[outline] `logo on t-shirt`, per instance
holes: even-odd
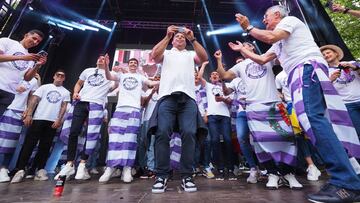
[[[138,81],[135,77],[126,77],[125,79],[124,77],[123,83],[123,87],[127,90],[131,90],[135,89],[138,85],[139,82]]]
[[[215,96],[218,95],[222,96],[223,95],[222,88],[219,86],[214,86],[212,89],[213,96],[214,94]]]
[[[11,62],[15,68],[19,70],[19,71],[23,71],[30,67],[30,63],[32,63],[32,61],[14,60],[16,61],[13,61]],[[20,52],[16,52],[12,55],[17,56],[21,56],[25,55],[24,53]]]
[[[346,84],[351,82],[355,80],[355,76],[352,71],[351,73],[350,71],[350,74],[345,74],[347,73],[341,74],[339,78],[337,78],[336,82],[340,84]]]
[[[264,66],[258,64],[254,62],[247,64],[245,71],[247,77],[248,77],[252,79],[258,79],[264,77],[267,72],[267,68]]]
[[[49,92],[48,93],[46,97],[46,98],[48,101],[48,102],[52,103],[56,103],[60,101],[62,97],[61,96],[61,95],[58,91],[54,90]]]
[[[99,86],[103,84],[105,80],[104,76],[101,74],[96,73],[91,75],[88,78],[88,84],[92,86]]]

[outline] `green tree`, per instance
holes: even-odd
[[[343,40],[351,52],[353,56],[357,59],[360,59],[360,19],[347,14],[331,12],[330,9],[326,8],[326,10],[332,21],[339,32]],[[353,9],[360,9],[355,6],[359,6],[359,0],[355,0],[351,1],[347,0],[336,0],[335,3],[338,3],[346,7]],[[326,0],[319,0],[324,4],[328,1]]]

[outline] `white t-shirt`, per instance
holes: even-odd
[[[283,70],[276,76],[275,81],[276,87],[277,89],[281,89],[284,96],[284,98],[286,102],[290,102],[292,101],[290,92],[287,84],[288,76],[284,70]]]
[[[35,91],[38,87],[38,84],[36,79],[35,78],[31,78],[33,79],[29,81],[22,80],[19,85],[23,86],[27,89],[24,92],[20,93],[16,92],[15,97],[11,104],[8,107],[8,109],[16,110],[20,111],[24,111],[26,108],[29,94],[31,91]]]
[[[56,86],[53,84],[48,84],[40,86],[36,91],[35,91],[33,95],[40,97],[41,99],[38,105],[32,120],[41,120],[54,121],[58,118],[62,102],[69,102],[70,100],[70,92],[62,86]]]
[[[108,94],[110,89],[111,89],[111,81],[107,80],[105,74],[105,70],[97,68],[87,68],[80,74],[79,79],[84,81],[84,84],[82,88],[79,93],[80,95],[80,99],[81,101],[97,103],[97,104],[104,105],[106,100],[107,94]]]
[[[127,73],[123,74],[119,72],[116,76],[118,77],[119,83],[119,93],[117,105],[116,108],[124,106],[132,107],[140,109],[141,107],[141,103],[142,87],[144,83],[148,81],[148,79],[144,76],[138,73]]]
[[[228,107],[224,102],[217,102],[215,99],[215,95],[219,94],[220,96],[224,96],[221,83],[215,85],[207,82],[206,85],[206,91],[208,102],[207,116],[208,115],[218,115],[230,117],[230,115]]]
[[[246,86],[242,79],[239,77],[234,78],[231,82],[227,84],[227,87],[232,89],[234,94],[233,98],[237,100],[239,104],[241,100],[245,100],[246,96]],[[237,112],[245,111],[241,105],[239,105],[237,107]]]
[[[270,62],[263,65],[258,64],[249,59],[244,60],[244,61],[237,64],[229,70],[235,73],[237,77],[241,77],[246,85],[246,101],[250,103],[258,103],[258,102],[262,103],[269,102],[280,101],[280,98],[278,97],[277,90],[275,84],[275,78],[274,74],[272,70],[273,64]]]
[[[158,94],[156,91],[152,96],[147,105],[145,108],[144,114],[143,121],[148,121],[150,118],[155,108],[157,102],[159,98]],[[144,95],[142,96],[146,97],[144,96],[149,96],[152,90],[153,89],[148,89]]]
[[[161,71],[161,76],[159,90],[159,98],[164,96],[169,95],[174,92],[182,92],[186,94],[190,97],[195,100],[195,84],[194,69],[195,65],[194,58],[195,57],[194,53],[186,50],[179,51],[177,48],[173,48],[170,50],[166,50],[164,54]]]
[[[0,70],[2,75],[0,78],[0,89],[4,91],[16,94],[16,88],[29,68],[33,67],[35,63],[34,61],[29,61],[15,60],[17,61],[0,62]],[[23,55],[28,55],[28,50],[23,47],[19,42],[8,38],[0,38],[0,51],[3,52],[3,55],[12,55],[16,56]]]
[[[315,42],[311,33],[304,23],[297,18],[292,16],[288,16],[283,18],[275,28],[276,29],[284,30],[290,34],[288,38],[281,40],[273,44],[273,45],[267,52],[271,52],[276,54],[279,61],[287,74],[289,74],[293,68],[295,68],[298,64],[307,62],[310,60],[315,60],[320,63],[327,64],[322,55],[319,48]]]
[[[360,100],[360,77],[356,72],[350,71],[350,73],[349,74],[345,74],[344,70],[341,70],[341,74],[339,78],[336,79],[333,83],[334,86],[338,92],[345,104],[346,103],[359,102]],[[334,71],[339,70],[334,68],[329,68],[329,77]]]

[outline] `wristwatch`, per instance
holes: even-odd
[[[189,39],[190,43],[194,43],[197,39],[195,37],[191,40],[190,41]]]
[[[249,25],[246,29],[247,34],[248,33],[253,29],[254,29],[254,26],[253,25]]]

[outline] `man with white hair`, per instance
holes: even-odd
[[[348,157],[343,147],[345,147],[349,155],[357,157],[360,155],[359,141],[345,106],[327,77],[327,73],[328,69],[325,61],[309,30],[304,23],[297,18],[292,16],[287,16],[287,9],[281,6],[272,6],[265,13],[263,22],[266,26],[266,30],[259,29],[251,25],[247,17],[240,14],[236,14],[236,19],[242,28],[253,37],[259,40],[273,45],[265,54],[260,56],[245,49],[243,45],[239,43],[231,46],[233,50],[239,51],[245,56],[260,64],[263,64],[276,58],[279,60],[281,65],[289,76],[288,82],[290,89],[295,109],[301,125],[317,149],[327,167],[328,172],[331,176],[329,182],[318,193],[314,194],[308,195],[309,200],[315,202],[347,202],[360,201],[360,180],[349,161]],[[330,121],[324,116],[327,109]]]

